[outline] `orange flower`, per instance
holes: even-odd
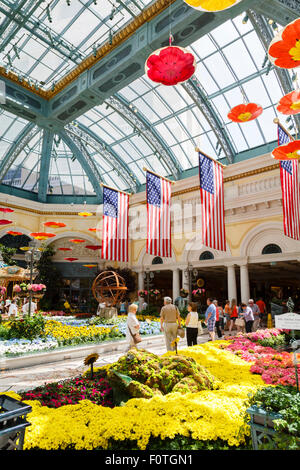
[[[255,103],[249,103],[247,104],[242,104],[238,105],[231,109],[231,110],[228,114],[228,118],[234,122],[241,123],[250,121],[255,119],[260,115],[262,114],[263,110],[263,108],[259,105]]]
[[[269,47],[269,58],[272,63],[278,67],[288,69],[295,68],[300,66],[300,19],[298,19],[288,25],[274,38]]]
[[[274,149],[272,153],[273,158],[277,159],[278,160],[289,160],[300,159],[300,140],[294,140],[296,141],[292,141],[285,145],[280,146]]]
[[[38,240],[45,240],[49,238],[55,237],[56,235],[51,233],[43,232],[34,232],[29,235]]]
[[[298,91],[294,90],[281,98],[277,107],[277,110],[281,113],[287,115],[294,115],[300,113],[300,91]]]
[[[87,217],[94,215],[93,214],[89,212],[81,212],[77,214],[80,216],[85,217]]]
[[[96,228],[88,228],[89,231],[93,232],[100,231],[100,229]]]
[[[97,264],[85,264],[82,266],[90,268],[97,267]]]

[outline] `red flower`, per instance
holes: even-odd
[[[76,260],[78,260],[78,258],[65,258],[63,259],[71,262],[72,262]]]
[[[9,208],[5,208],[1,207],[0,210],[0,212],[6,213],[10,213],[15,211],[14,210]]]
[[[196,62],[194,56],[185,49],[174,46],[168,46],[157,50],[148,57],[145,66],[145,71],[148,77],[154,82],[163,84],[167,86],[176,85],[177,83],[181,83],[189,79],[194,74],[196,67]]]
[[[12,221],[5,219],[0,219],[0,225],[7,225],[12,223]]]
[[[72,249],[70,248],[60,247],[62,248],[57,248],[61,251],[72,251]]]
[[[86,246],[85,247],[85,248],[93,250],[97,250],[101,249],[102,245],[88,245]]]
[[[249,103],[247,104],[242,104],[238,105],[231,109],[231,110],[228,114],[228,118],[234,122],[241,123],[248,122],[255,119],[260,115],[262,114],[263,110],[263,108],[259,105],[255,103]]]
[[[22,232],[12,231],[7,231],[7,233],[13,236],[17,236],[22,235]]]
[[[51,233],[43,232],[34,232],[29,235],[38,240],[45,240],[49,238],[55,237],[56,235]]]
[[[81,239],[70,239],[69,241],[76,244],[82,243],[86,241],[87,240]]]
[[[299,18],[288,25],[283,29],[281,33],[276,36],[271,43],[269,47],[269,57],[270,61],[278,67],[288,69],[295,68],[300,65],[300,20]]]
[[[278,160],[289,160],[300,159],[300,140],[297,140],[293,141],[288,143],[288,144],[280,146],[274,149],[272,153],[273,158],[277,159]]]
[[[298,91],[294,90],[281,98],[277,107],[277,110],[281,113],[287,115],[294,115],[300,113],[300,91]]]
[[[61,228],[66,226],[66,224],[57,222],[48,222],[44,223],[44,226],[54,228]]]

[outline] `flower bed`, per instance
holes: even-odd
[[[124,340],[126,335],[126,322],[127,316],[121,316],[114,319],[105,320],[98,317],[78,320],[75,316],[52,316],[50,317],[42,316],[39,322],[39,315],[29,317],[26,321],[18,320],[2,323],[0,331],[0,355],[9,356],[16,356],[29,353],[50,350],[60,347],[72,346],[94,342],[100,342],[118,340]],[[160,323],[156,320],[145,320],[140,322],[140,331],[141,335],[154,335],[161,334],[160,329]],[[11,331],[15,331],[12,338]],[[38,336],[34,334],[38,331]]]
[[[180,355],[191,357],[214,377],[216,388],[192,393],[171,392],[166,395],[156,395],[150,399],[134,398],[126,402],[124,406],[117,406],[113,408],[98,405],[86,399],[80,400],[78,404],[54,408],[42,405],[38,400],[26,401],[34,408],[28,418],[32,425],[28,429],[25,438],[25,449],[108,449],[130,449],[168,448],[174,442],[179,449],[186,445],[196,448],[246,448],[249,444],[250,428],[244,421],[248,393],[254,393],[264,385],[261,376],[250,373],[250,365],[239,357],[228,351],[219,349],[219,344],[227,344],[223,341],[216,341],[180,350]],[[163,358],[173,357],[174,353],[166,353]]]

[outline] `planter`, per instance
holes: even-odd
[[[252,445],[254,450],[259,450],[259,446],[273,441],[273,437],[275,433],[273,420],[281,418],[281,414],[271,412],[267,412],[263,409],[257,407],[253,405],[245,411],[250,414],[250,423],[251,429]]]
[[[32,411],[31,406],[27,405],[8,396],[4,395],[0,395],[0,450],[22,450],[23,446],[26,427],[30,425],[30,423],[26,421],[26,415]]]

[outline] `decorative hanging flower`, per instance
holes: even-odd
[[[7,234],[9,234],[13,236],[17,236],[22,235],[24,234],[22,232],[14,231],[7,231]]]
[[[169,45],[168,47],[160,48],[151,54],[146,61],[145,66],[145,71],[149,79],[157,83],[160,83],[167,86],[175,85],[186,81],[193,75],[196,69],[196,61],[194,56],[190,52],[183,48]]]
[[[21,292],[21,288],[20,285],[16,284],[13,286],[13,292]]]
[[[235,5],[241,1],[242,0],[184,0],[187,4],[194,8],[198,10],[215,12],[216,11],[221,11],[231,7]]]
[[[278,147],[273,150],[272,154],[273,158],[277,159],[278,160],[289,160],[300,159],[300,140],[290,141],[287,145],[283,145]]]
[[[18,248],[23,251],[27,251],[31,248],[29,246],[26,246]]]
[[[280,68],[289,69],[295,68],[300,66],[300,18],[289,24],[274,38],[270,44],[268,52],[270,61],[276,66]]]
[[[143,298],[148,295],[148,291],[146,290],[141,290],[139,291],[138,292],[138,296]]]
[[[79,212],[78,215],[82,217],[88,217],[93,215],[92,213],[88,212]]]
[[[10,213],[14,212],[14,210],[9,208],[5,208],[1,207],[0,210],[0,212],[6,213]]]
[[[52,233],[42,232],[33,232],[35,233],[31,233],[30,236],[38,240],[47,240],[49,238],[55,237],[56,235]]]
[[[78,244],[85,242],[87,240],[81,239],[70,239],[69,241],[73,243]]]
[[[300,113],[300,91],[298,90],[294,90],[281,98],[277,107],[277,110],[281,113],[287,115],[294,115]]]
[[[97,267],[97,264],[84,264],[83,266],[85,267],[92,268]]]
[[[78,258],[74,258],[68,257],[70,258],[64,258],[64,260],[72,262],[76,260],[78,260]]]
[[[149,292],[150,296],[155,296],[155,297],[159,295],[160,293],[160,291],[156,289],[150,289]]]
[[[88,228],[89,231],[94,232],[100,231],[100,229],[96,228]]]
[[[50,222],[52,221],[44,223],[44,226],[52,228],[61,228],[66,226],[66,224],[58,222]]]
[[[255,119],[262,114],[263,110],[263,108],[259,105],[255,103],[243,103],[232,108],[228,114],[228,118],[234,122],[241,123],[248,122]]]
[[[63,247],[59,247],[61,248],[57,248],[61,251],[72,251],[72,249],[71,248]]]
[[[96,250],[94,251],[101,249],[102,247],[102,245],[88,245],[84,247],[91,250]]]
[[[198,296],[205,292],[205,289],[198,288],[200,289],[196,289],[192,291],[192,294],[196,296]]]
[[[12,223],[12,221],[10,220],[4,219],[0,219],[0,225],[7,225]]]

